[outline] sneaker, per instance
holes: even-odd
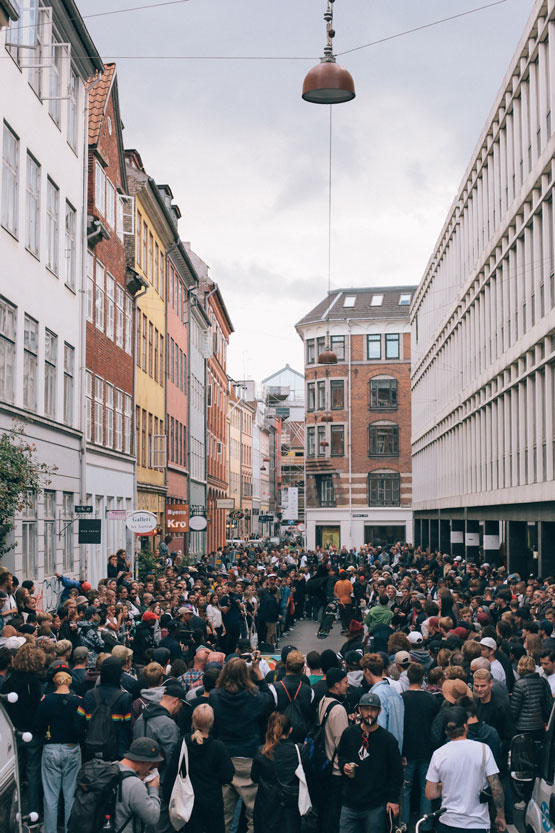
[[[513,805],[514,809],[522,811],[525,810],[527,805],[525,801],[518,801],[520,802],[515,802]]]

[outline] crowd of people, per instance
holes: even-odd
[[[109,558],[106,577],[94,589],[87,580],[58,575],[62,589],[58,609],[38,612],[33,580],[22,581],[0,568],[0,693],[18,695],[4,705],[17,732],[19,766],[27,808],[39,814],[45,833],[85,828],[70,822],[73,807],[76,818],[86,761],[117,762],[121,780],[110,829],[122,833],[183,829],[188,833],[295,833],[310,829],[331,833],[382,833],[411,822],[411,808],[422,816],[441,804],[446,810],[437,823],[440,833],[507,828],[519,803],[509,779],[508,754],[516,733],[542,743],[555,692],[555,579],[508,574],[505,567],[474,563],[399,543],[393,546],[308,552],[297,546],[226,548],[193,565],[179,565],[164,552],[157,570],[136,581],[123,549]],[[339,652],[316,640],[318,624],[336,608],[344,642]],[[304,654],[292,644],[291,629],[303,618],[314,622],[314,649]],[[195,801],[185,822],[176,809],[183,778],[187,778]]]

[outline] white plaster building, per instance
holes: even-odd
[[[24,15],[0,31],[0,114],[2,134],[0,201],[0,430],[11,430],[13,418],[24,421],[27,438],[36,445],[36,459],[58,467],[40,500],[32,499],[16,526],[14,548],[2,561],[21,578],[44,579],[58,571],[77,573],[81,565],[73,506],[85,500],[81,401],[84,354],[83,332],[84,298],[83,290],[86,188],[87,106],[85,79],[104,67],[73,0],[37,2],[11,3]]]
[[[412,345],[413,476],[416,543],[477,558],[481,550],[490,563],[507,558],[511,570],[526,574],[532,571],[546,574],[553,570],[555,530],[554,437],[555,345],[555,285],[553,188],[555,172],[555,1],[537,0],[411,305]]]

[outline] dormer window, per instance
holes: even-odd
[[[374,307],[381,306],[383,303],[384,294],[379,294],[377,295],[373,295],[371,301],[371,306]]]
[[[399,301],[399,305],[410,305],[411,301],[411,294],[401,294],[400,297]]]
[[[345,308],[351,308],[355,306],[356,299],[356,295],[346,295],[344,299],[343,306]]]

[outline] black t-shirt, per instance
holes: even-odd
[[[434,748],[431,737],[431,729],[432,723],[439,710],[439,703],[433,695],[424,691],[408,690],[401,693],[405,708],[404,715],[403,756],[409,760],[428,759],[433,754]]]

